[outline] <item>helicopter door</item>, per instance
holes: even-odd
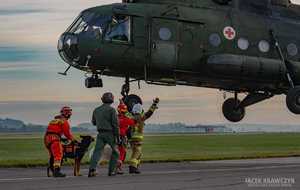
[[[178,34],[179,42],[177,46],[178,48],[178,61],[177,65],[176,70],[187,71],[199,72],[200,71],[199,66],[199,60],[202,58],[206,40],[205,37],[206,36],[205,32],[206,32],[203,24],[198,23],[184,22],[180,21],[182,22],[179,22],[179,36]]]
[[[150,46],[151,50],[151,57],[150,62],[148,66],[148,79],[158,82],[170,84],[175,83],[174,69],[176,65],[177,59],[177,20],[171,20],[156,18],[155,17],[152,21]]]

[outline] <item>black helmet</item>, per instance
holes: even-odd
[[[112,104],[114,101],[114,97],[112,93],[111,92],[107,92],[103,94],[101,99],[103,103]]]

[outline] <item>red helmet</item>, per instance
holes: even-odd
[[[70,118],[72,114],[72,109],[70,107],[66,106],[65,106],[63,107],[62,107],[60,112],[62,116],[67,117],[65,118]]]
[[[118,112],[121,113],[126,113],[128,110],[127,106],[123,103],[120,103],[118,106]]]

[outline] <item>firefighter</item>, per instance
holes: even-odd
[[[132,109],[132,111],[133,117],[136,122],[136,123],[132,128],[132,134],[130,139],[129,140],[131,148],[132,154],[129,163],[129,173],[139,174],[140,173],[139,166],[141,161],[142,151],[143,131],[143,129],[145,124],[144,121],[151,117],[155,110],[158,108],[157,105],[159,102],[159,98],[155,98],[151,106],[147,112],[145,114],[144,112],[141,104],[135,104]]]
[[[111,105],[114,101],[114,97],[112,93],[108,92],[104,93],[101,99],[103,104],[94,110],[92,120],[93,125],[97,126],[98,133],[95,148],[91,159],[88,177],[93,177],[97,175],[96,170],[97,164],[101,157],[101,152],[106,144],[110,146],[112,150],[111,158],[109,164],[109,171],[107,175],[112,176],[116,175],[116,166],[118,161],[119,155],[118,151],[116,146],[118,142],[119,132],[119,127],[117,114],[115,109]]]
[[[47,128],[44,138],[44,143],[49,152],[50,157],[49,162],[49,166],[48,170],[52,171],[54,177],[65,177],[66,175],[60,172],[61,164],[63,156],[63,148],[61,142],[61,136],[63,135],[69,140],[73,142],[77,142],[74,138],[72,134],[70,129],[70,125],[68,121],[70,118],[72,114],[72,110],[69,106],[64,106],[60,111],[60,115],[56,116],[55,116],[54,120],[50,121],[50,122]]]
[[[128,111],[127,107],[121,99],[120,98],[120,103],[118,106],[118,114],[119,124],[120,140],[118,146],[119,154],[119,160],[117,170],[117,174],[122,174],[124,173],[122,169],[122,167],[126,157],[127,147],[128,141],[127,136],[127,132],[129,127],[134,125],[136,121],[129,117],[131,115]]]

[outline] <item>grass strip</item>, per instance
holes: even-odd
[[[160,162],[173,162],[196,161],[218,160],[241,159],[263,158],[282,157],[300,156],[300,133],[269,133],[265,134],[220,134],[208,135],[194,134],[178,135],[174,134],[170,135],[156,135],[146,136],[143,145],[143,162],[149,162],[153,163]],[[35,135],[31,137],[27,135],[16,135],[16,137],[10,135],[8,139],[3,133],[0,137],[0,167],[24,167],[45,166],[47,165],[48,153],[46,149],[44,148],[42,135]],[[88,164],[89,157],[85,156],[83,163]],[[65,163],[68,165],[73,164],[70,162]],[[131,155],[129,151],[127,155]]]

